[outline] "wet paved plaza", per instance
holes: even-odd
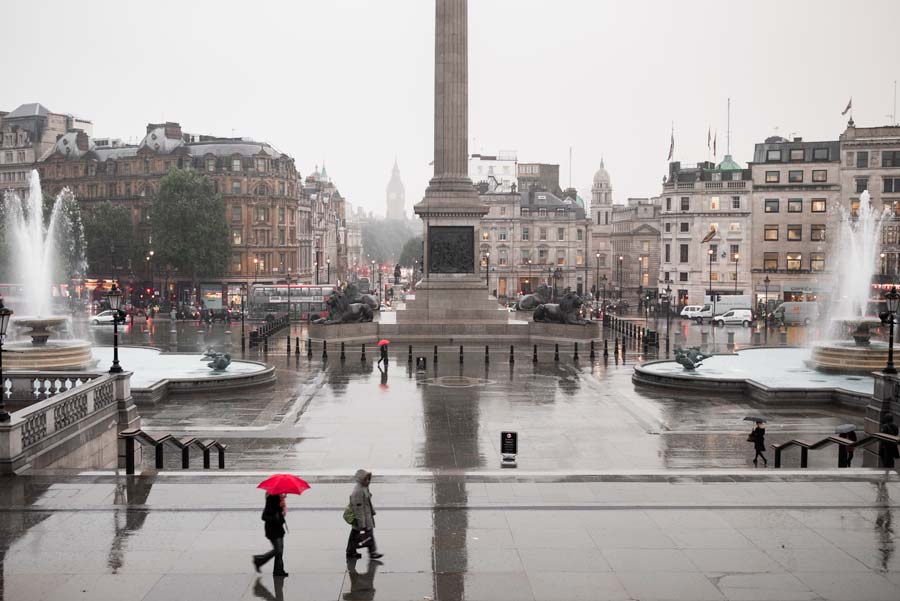
[[[836,451],[809,454],[811,470],[753,469],[744,415],[761,413],[769,418],[767,441],[821,437],[847,421],[862,423],[861,411],[832,405],[764,405],[744,399],[675,394],[633,386],[630,372],[640,349],[629,347],[624,361],[590,361],[584,348],[577,363],[565,347],[557,363],[549,346],[533,364],[530,349],[517,349],[515,364],[508,363],[508,348],[494,349],[486,364],[483,347],[468,350],[461,365],[457,348],[443,347],[436,367],[429,347],[414,350],[429,361],[424,373],[409,368],[405,349],[393,348],[386,374],[376,368],[377,352],[369,347],[365,363],[354,347],[341,362],[338,348],[329,348],[329,357],[286,354],[284,333],[266,354],[253,349],[247,359],[268,361],[277,368],[278,384],[260,389],[210,395],[182,395],[141,409],[144,427],[155,433],[218,438],[229,444],[225,471],[201,472],[199,457],[192,457],[192,471],[181,471],[178,453],[168,451],[166,472],[156,473],[148,456],[141,477],[126,478],[100,465],[95,472],[39,474],[7,480],[0,491],[2,600],[45,601],[60,599],[201,600],[229,601],[233,599],[508,601],[767,599],[900,599],[900,563],[894,514],[900,506],[900,480],[895,473],[835,469]],[[306,476],[314,486],[300,498],[290,497],[285,559],[290,578],[274,580],[269,566],[257,578],[249,557],[266,549],[260,516],[262,497],[255,484],[277,470]],[[385,556],[380,565],[365,558],[349,565],[342,556],[348,530],[340,516],[352,486],[349,476],[358,466],[375,470],[376,537]],[[195,353],[211,346],[240,356],[240,324],[198,328],[195,323],[178,323],[174,337],[167,320],[127,329],[122,343]],[[503,470],[498,463],[500,430],[520,432],[518,468]],[[111,328],[76,326],[98,344],[111,344]],[[793,454],[784,460],[788,469],[800,460]],[[689,325],[688,341],[700,334]],[[291,333],[305,339],[303,327]]]

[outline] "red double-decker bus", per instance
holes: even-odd
[[[288,312],[288,300],[290,300],[290,309],[293,320],[305,320],[327,315],[328,310],[326,302],[334,289],[334,285],[318,285],[292,284],[288,294],[288,286],[284,284],[273,285],[255,284],[250,287],[247,300],[248,318],[261,320],[282,315]]]

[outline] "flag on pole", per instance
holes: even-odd
[[[852,97],[851,97],[846,107],[841,114],[842,114],[842,116],[847,114],[852,108]]]
[[[674,153],[674,125],[672,128],[670,142],[670,146],[667,159],[668,161],[672,160]]]
[[[713,153],[714,159],[717,155],[717,130],[714,136],[712,146]]]
[[[711,241],[716,235],[717,234],[717,230],[712,228],[702,240],[701,243],[707,243]]]
[[[712,128],[708,128],[708,139],[707,144],[708,146],[708,150],[711,149],[712,138],[711,129]]]

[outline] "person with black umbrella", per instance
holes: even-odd
[[[758,466],[758,459],[761,457],[764,463],[764,467],[767,466],[767,460],[764,454],[766,449],[765,444],[765,434],[764,421],[758,420],[755,428],[748,436],[747,440],[754,443],[755,455],[753,459],[754,466]]]
[[[835,429],[835,433],[839,435],[842,438],[856,442],[858,439],[856,432],[856,426],[852,424],[844,424],[839,426]],[[846,467],[851,467],[852,460],[854,456],[855,447],[849,444],[846,448],[846,454],[847,458]]]

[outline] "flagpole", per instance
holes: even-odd
[[[727,143],[726,154],[730,154],[730,96],[727,101]]]

